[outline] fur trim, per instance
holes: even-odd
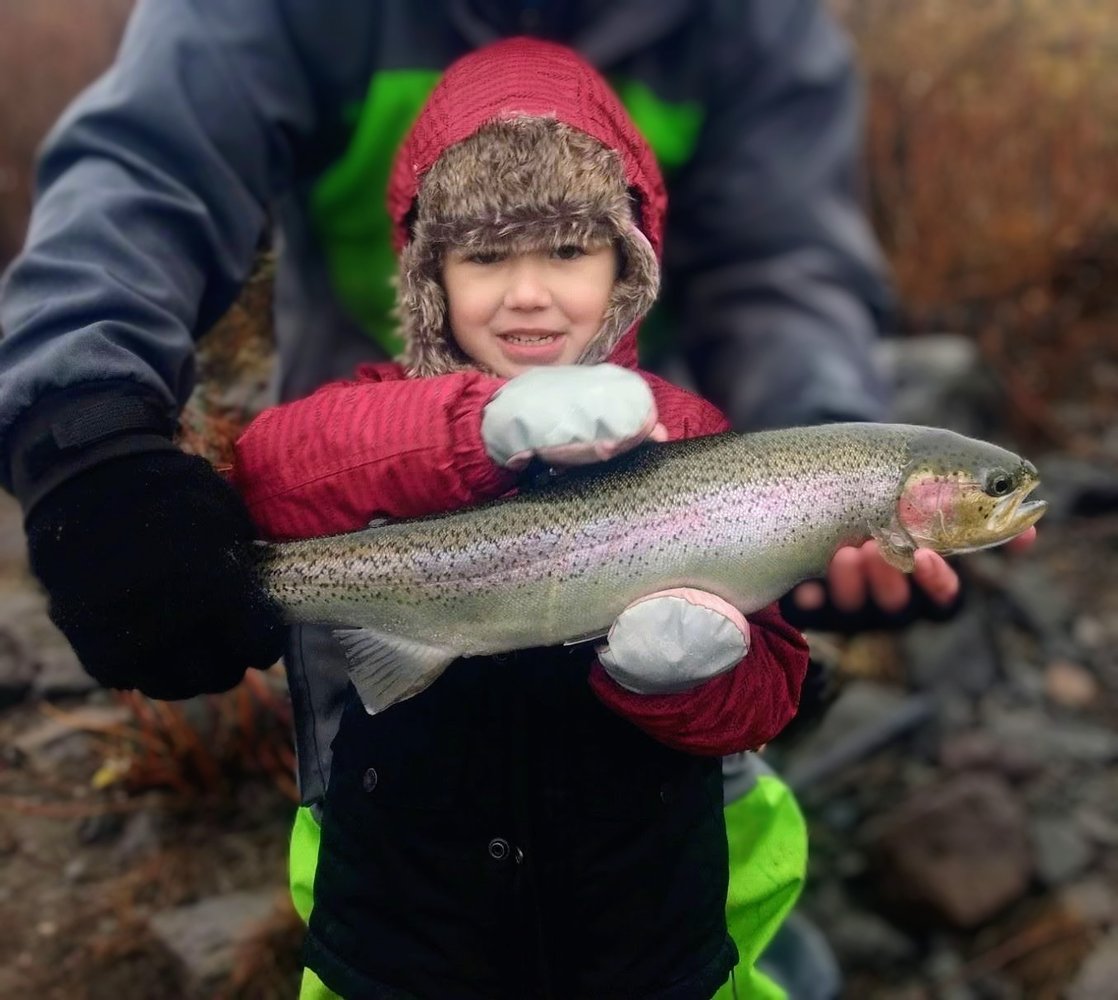
[[[612,243],[618,247],[621,265],[600,330],[581,360],[589,362],[605,361],[626,332],[650,310],[659,290],[659,264],[651,245],[634,220],[631,201],[619,155],[585,133],[552,118],[519,115],[490,122],[442,154],[421,182],[412,233],[400,256],[397,313],[405,343],[404,362],[411,375],[435,375],[475,366],[456,345],[447,326],[447,303],[441,280],[443,255],[448,246],[503,252],[548,251],[564,244],[597,245]]]

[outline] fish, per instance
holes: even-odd
[[[920,546],[949,556],[999,545],[1038,522],[1048,504],[1028,498],[1040,481],[1035,465],[1000,446],[939,428],[900,424],[848,423],[746,433],[731,432],[672,442],[645,444],[610,461],[565,471],[498,500],[450,513],[379,524],[356,532],[288,542],[257,543],[252,559],[260,581],[291,622],[333,625],[353,682],[368,712],[376,713],[427,688],[455,659],[600,639],[629,603],[666,588],[691,587],[714,593],[747,615],[775,601],[805,579],[822,575],[837,548],[875,539],[886,562],[909,573]]]

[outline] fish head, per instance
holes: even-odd
[[[944,430],[925,429],[910,442],[910,460],[904,474],[896,511],[898,522],[917,547],[930,548],[944,555],[968,552],[995,546],[1011,539],[1037,522],[1048,507],[1044,500],[1027,500],[1040,481],[1034,464],[1001,447]]]

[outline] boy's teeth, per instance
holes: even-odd
[[[508,340],[518,343],[533,344],[554,340],[556,335],[551,334],[547,335],[532,336],[520,335],[512,335],[506,336]]]

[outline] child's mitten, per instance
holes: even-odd
[[[658,741],[674,749],[693,754],[717,756],[760,747],[780,732],[794,716],[808,659],[807,646],[801,634],[785,622],[774,605],[752,613],[748,625],[736,610],[712,594],[691,590],[660,592],[635,603],[620,614],[589,676],[590,687],[604,705]]]
[[[534,368],[509,380],[484,407],[481,432],[486,451],[497,465],[514,470],[523,469],[534,457],[556,467],[602,462],[649,439],[663,440],[664,434],[657,422],[657,410],[650,387],[639,374],[611,364],[560,366]]]
[[[746,655],[750,646],[749,625],[738,610],[714,594],[690,588],[677,588],[656,593],[632,603],[616,619],[607,636],[607,644],[599,653],[599,660],[612,679],[627,690],[640,694],[668,693],[686,690],[733,667]]]

